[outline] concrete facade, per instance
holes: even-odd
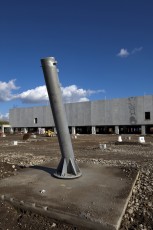
[[[132,97],[127,98],[107,100],[92,101],[86,102],[71,103],[65,104],[65,108],[68,122],[68,126],[75,132],[77,128],[82,127],[87,128],[90,132],[94,134],[97,132],[96,129],[102,130],[102,128],[106,127],[113,130],[117,135],[121,132],[127,130],[133,132],[137,129],[142,131],[142,134],[145,134],[145,129],[150,130],[151,127],[153,127],[153,95],[148,96]],[[55,126],[50,106],[38,106],[40,107],[22,108],[15,108],[10,110],[10,125],[15,128],[36,128],[41,127],[46,128]]]

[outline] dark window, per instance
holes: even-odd
[[[146,120],[150,120],[150,112],[145,112],[145,118]]]
[[[36,118],[34,118],[34,124],[37,124],[38,123],[38,119]]]

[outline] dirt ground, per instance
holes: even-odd
[[[138,135],[126,135],[122,135],[123,142],[117,142],[118,136],[116,135],[78,135],[77,138],[72,137],[72,141],[75,155],[77,162],[86,162],[90,164],[99,164],[109,166],[118,166],[129,170],[134,168],[140,172],[139,177],[133,189],[131,198],[121,224],[120,230],[153,230],[153,151],[153,136],[151,135],[145,136],[145,143],[143,144],[138,143]],[[23,141],[23,134],[15,134],[4,137],[0,137],[0,179],[15,175],[17,171],[22,170],[22,168],[37,165],[41,165],[49,162],[54,159],[60,160],[60,152],[57,137],[52,137],[36,136],[31,135],[29,139]],[[3,230],[21,229],[43,230],[56,229],[63,230],[65,229],[70,230],[74,229],[79,230],[83,230],[79,227],[70,225],[41,216],[35,213],[26,212],[22,210],[17,210],[8,203],[7,203],[2,200],[0,202],[0,229]],[[106,149],[101,148],[101,144],[106,144]],[[18,145],[14,145],[14,141],[18,141]]]

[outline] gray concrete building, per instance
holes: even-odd
[[[71,103],[65,104],[65,107],[70,133],[74,134],[78,133],[87,134],[95,134],[114,133],[118,134],[127,133],[135,133],[144,135],[144,134],[153,132],[153,94],[148,96],[143,96],[124,98],[108,100],[103,100],[83,102]],[[23,130],[26,132],[34,132],[41,128],[48,130],[49,129],[54,130],[55,127],[51,110],[50,106],[36,106],[38,107],[20,108],[16,108],[10,109],[10,114],[9,116],[10,124],[14,130]]]

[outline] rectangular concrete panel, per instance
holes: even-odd
[[[61,180],[57,179],[52,176],[55,170],[54,166],[58,162],[52,162],[52,165],[40,166],[33,166],[35,167],[25,169],[13,177],[7,178],[0,181],[0,194],[2,199],[10,202],[15,206],[25,209],[31,210],[56,219],[78,226],[84,227],[84,229],[101,229],[108,230],[119,229],[122,218],[124,213],[134,185],[138,175],[134,169],[126,170],[116,167],[105,167],[100,165],[90,164],[80,164],[81,169],[83,176],[78,179],[70,180]]]
[[[72,125],[75,126],[86,126],[91,125],[91,102],[84,102],[82,103],[75,103],[71,105],[71,113]],[[70,108],[67,110],[67,114],[69,114]]]

